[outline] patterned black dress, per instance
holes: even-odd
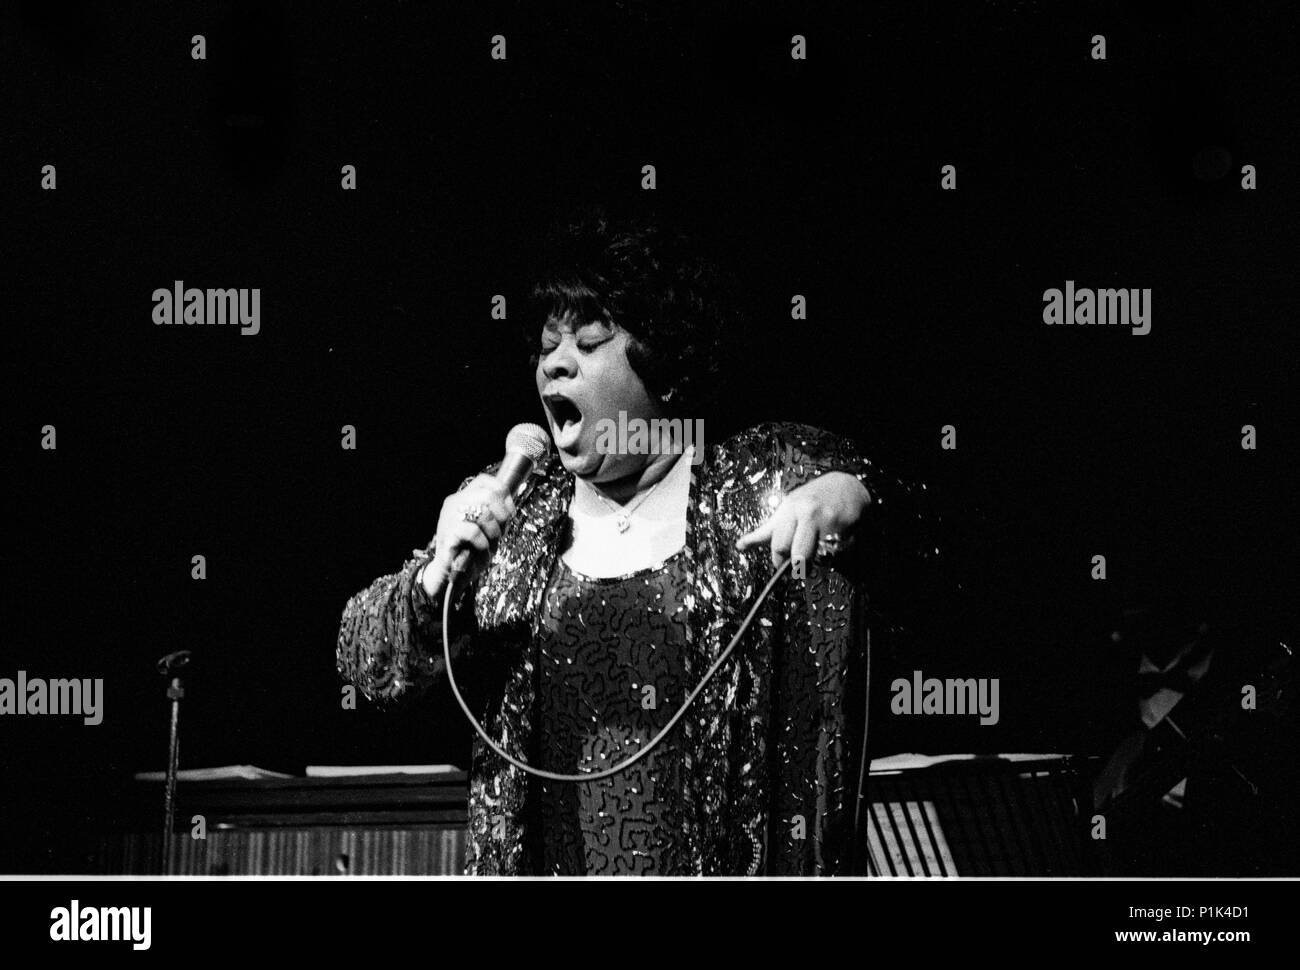
[[[536,667],[538,708],[537,763],[551,772],[570,773],[602,770],[632,755],[656,735],[679,708],[693,685],[684,683],[687,575],[681,551],[659,565],[614,578],[591,578],[575,572],[559,557],[545,600]],[[563,875],[675,875],[692,871],[685,845],[681,800],[686,789],[679,729],[672,732],[649,755],[617,775],[594,782],[558,782],[532,777],[526,808],[537,824],[530,825],[534,871]]]
[[[851,442],[807,425],[767,422],[711,445],[691,472],[684,551],[663,576],[638,575],[629,586],[603,581],[604,598],[560,566],[576,481],[555,452],[540,465],[484,572],[452,602],[452,635],[461,646],[456,673],[475,693],[485,729],[516,759],[573,772],[581,763],[609,764],[613,750],[643,741],[674,712],[726,646],[773,572],[767,548],[736,549],[735,540],[768,520],[785,495],[830,471],[856,476],[875,499],[852,551],[810,567],[806,580],[782,576],[734,651],[652,760],[608,781],[550,791],[474,737],[468,768],[468,875],[527,875],[558,871],[686,871],[693,875],[840,875],[855,870],[855,806],[864,741],[865,649],[902,650],[907,641],[892,604],[910,602],[908,575],[941,546],[932,536],[920,483],[904,481],[875,466]],[[335,668],[368,699],[385,706],[421,695],[444,675],[440,613],[415,594],[415,576],[437,549],[432,544],[349,599],[340,622]],[[545,617],[570,616],[584,637],[551,639],[544,667],[538,647]],[[561,642],[606,660],[605,667],[559,653]],[[681,627],[686,684],[672,684]],[[655,707],[643,713],[641,686],[655,686]],[[627,808],[618,815],[601,806],[605,800]],[[547,810],[555,820],[548,831],[539,823]],[[539,716],[543,702],[551,707],[546,727]],[[651,820],[639,828],[627,821],[638,816]]]

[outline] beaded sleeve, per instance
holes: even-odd
[[[416,550],[397,572],[379,577],[366,588],[350,598],[343,611],[336,646],[336,669],[344,681],[355,686],[364,697],[381,707],[423,693],[443,671],[441,601],[431,602],[415,581],[420,568],[435,555],[436,540],[431,540],[424,550]],[[454,657],[473,632],[472,583],[458,584],[453,603]],[[461,490],[472,480],[472,476],[462,483]]]
[[[794,423],[768,423],[753,429],[769,436],[775,455],[775,465],[780,470],[782,490],[788,492],[828,472],[839,471],[853,475],[865,486],[871,498],[871,513],[868,526],[879,527],[887,514],[895,529],[902,529],[902,518],[919,521],[923,516],[919,494],[925,490],[924,485],[902,479],[885,471],[865,457],[853,440],[812,426]]]
[[[855,545],[828,563],[855,582],[867,584],[872,590],[869,611],[877,623],[888,617],[888,626],[907,625],[917,612],[926,589],[940,589],[944,570],[952,567],[947,550],[943,551],[944,522],[925,483],[888,472],[865,456],[852,439],[803,424],[773,423],[760,426],[770,436],[783,489],[787,492],[829,471],[841,471],[853,475],[867,488],[872,502],[858,527]]]
[[[769,751],[769,838],[765,847],[755,840],[755,859],[766,853],[762,870],[770,875],[831,875],[852,872],[854,814],[860,762],[865,747],[866,639],[868,626],[891,651],[895,638],[893,618],[877,612],[887,577],[900,569],[899,557],[913,556],[924,539],[916,527],[923,513],[918,498],[925,487],[887,473],[862,453],[853,441],[815,427],[785,423],[762,426],[771,448],[781,491],[787,493],[831,471],[853,475],[867,490],[872,501],[846,553],[812,564],[805,581],[787,580],[778,627],[779,635],[771,673],[771,720],[765,737],[747,738],[743,748]],[[791,830],[806,823],[805,837],[791,838]]]

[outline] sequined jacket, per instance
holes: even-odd
[[[741,642],[677,727],[688,754],[689,780],[682,832],[699,875],[831,875],[855,872],[854,818],[864,748],[865,644],[889,625],[871,609],[872,577],[888,565],[878,554],[880,527],[918,486],[884,474],[846,439],[806,425],[768,422],[712,446],[691,473],[685,555],[691,589],[685,681],[695,685],[728,643],[773,571],[767,546],[739,553],[733,543],[764,520],[785,493],[830,470],[854,474],[874,498],[853,548],[834,560],[809,564],[805,579],[782,576]],[[457,680],[485,727],[508,752],[525,762],[534,727],[534,648],[546,589],[562,542],[574,481],[553,453],[531,478],[489,564],[452,604],[453,659]],[[337,641],[336,669],[366,697],[381,705],[420,693],[443,672],[441,620],[413,587],[413,578],[431,548],[347,601]],[[530,874],[524,805],[528,777],[475,738],[469,772],[467,874]]]

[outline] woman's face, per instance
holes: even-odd
[[[620,410],[625,413],[625,420],[637,419],[648,420],[665,415],[666,409],[645,387],[627,359],[628,333],[617,325],[598,320],[584,322],[571,315],[561,320],[550,319],[542,330],[536,382],[561,461],[569,472],[592,481],[612,481],[642,469],[650,456],[642,454],[625,455],[597,453],[596,443],[604,418],[618,428]]]

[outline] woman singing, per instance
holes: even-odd
[[[470,770],[468,874],[812,875],[854,872],[854,831],[864,746],[866,598],[881,522],[916,487],[886,476],[844,439],[806,425],[766,422],[720,442],[669,440],[665,427],[697,427],[724,339],[720,324],[731,311],[717,295],[708,265],[647,219],[618,226],[599,215],[572,226],[531,295],[536,387],[555,447],[514,496],[487,469],[444,500],[434,539],[423,552],[349,600],[336,645],[338,672],[375,703],[416,695],[443,672],[442,607],[455,559],[467,550],[471,558],[452,588],[453,672],[490,737],[521,762],[557,773],[590,773],[615,765],[641,749],[673,717],[733,636],[777,566],[792,561],[732,654],[662,743],[630,767],[601,781],[559,782],[528,775],[475,738]],[[660,439],[618,449],[602,431],[621,422],[660,429]]]

